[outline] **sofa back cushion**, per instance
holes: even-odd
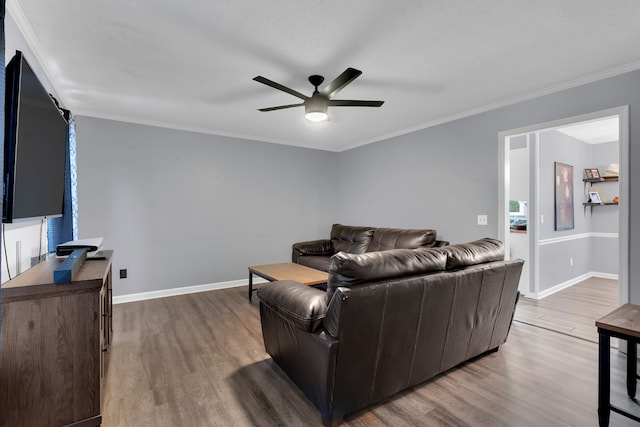
[[[341,287],[351,287],[361,283],[439,271],[445,270],[446,262],[446,254],[438,249],[398,249],[360,254],[353,254],[341,252],[333,256],[331,262],[327,287],[327,301],[330,301],[336,288]]]
[[[375,228],[373,232],[372,240],[368,247],[367,252],[382,251],[393,249],[413,249],[421,247],[431,247],[435,244],[436,238],[436,231],[431,229],[410,229],[388,228]]]
[[[447,255],[446,270],[458,269],[473,265],[496,261],[504,260],[504,246],[502,242],[496,239],[490,238],[485,238],[466,243],[445,246],[438,249]]]
[[[331,256],[322,255],[320,256],[308,255],[306,256],[302,256],[298,258],[298,264],[328,273],[331,261]]]
[[[346,226],[339,224],[334,224],[332,227],[330,239],[331,239],[332,253],[337,253],[341,251],[349,253],[360,254],[365,252],[369,246],[373,233],[373,228],[369,227]]]

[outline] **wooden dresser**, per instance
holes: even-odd
[[[2,353],[0,361],[0,426],[96,426],[101,424],[101,399],[103,379],[106,372],[112,329],[111,307],[112,299],[111,251],[107,251],[107,260],[86,260],[70,284],[53,284],[53,272],[62,261],[51,257],[2,285],[3,292],[2,309]]]

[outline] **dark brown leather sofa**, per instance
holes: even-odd
[[[360,226],[351,226],[339,224],[334,224],[331,229],[330,238],[296,243],[292,244],[292,262],[328,272],[332,256],[339,252],[357,254],[394,249],[413,249],[421,247],[436,247],[448,245],[446,241],[436,240],[436,230],[430,229],[412,229],[368,227]]]
[[[318,409],[325,425],[340,425],[344,416],[393,395],[402,390],[425,381],[473,357],[495,350],[506,341],[518,297],[518,284],[523,264],[522,260],[504,260],[504,248],[500,241],[487,238],[472,242],[436,248],[398,249],[360,254],[338,253],[332,257],[327,292],[292,281],[274,282],[264,286],[258,292],[263,335],[266,350],[272,358]]]

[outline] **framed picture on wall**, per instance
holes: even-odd
[[[555,212],[555,230],[557,231],[574,229],[574,197],[573,166],[558,162],[554,162],[554,178]]]

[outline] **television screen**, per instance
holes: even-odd
[[[19,50],[6,67],[4,187],[3,222],[7,223],[61,215],[63,211],[66,157],[68,137],[68,124],[61,111],[40,82]]]

